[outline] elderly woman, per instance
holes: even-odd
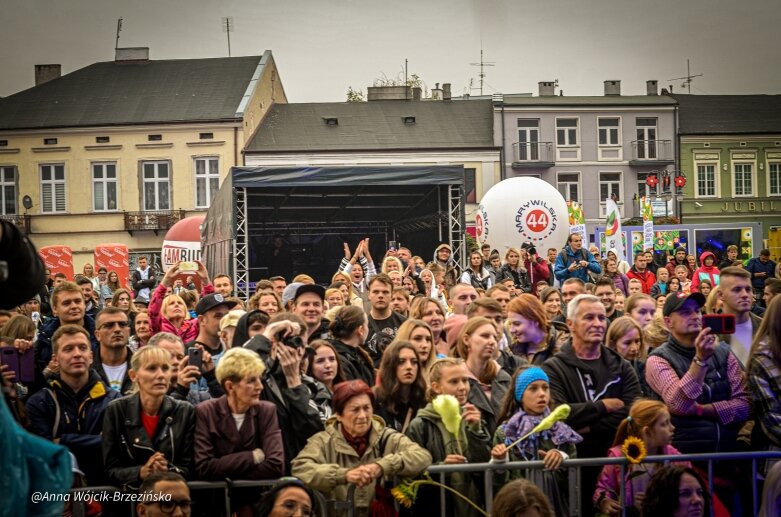
[[[358,515],[369,515],[369,508],[375,493],[374,484],[382,479],[391,480],[394,476],[407,477],[417,476],[431,464],[431,454],[402,434],[386,427],[380,418],[373,417],[374,396],[370,388],[361,380],[342,383],[336,387],[333,398],[333,404],[336,415],[327,422],[326,429],[310,438],[306,446],[292,462],[292,474],[324,494],[328,499],[347,500],[348,483],[356,485],[354,500]]]
[[[276,479],[284,474],[284,459],[283,444],[275,407],[271,402],[263,401],[259,398],[263,387],[261,378],[266,366],[257,354],[244,348],[234,348],[227,351],[218,364],[216,371],[217,378],[225,393],[222,397],[203,402],[196,407],[195,452],[195,465],[199,478],[203,480],[222,480],[226,478],[254,480]],[[245,492],[233,498],[239,516],[252,515],[251,505],[259,498]]]
[[[173,285],[174,279],[179,273],[178,263],[167,271],[160,284],[155,290],[149,305],[149,315],[153,334],[162,331],[177,335],[186,343],[195,339],[199,332],[198,319],[190,317],[186,303],[179,295],[173,294],[166,296],[166,292]],[[209,280],[208,273],[204,265],[199,262],[198,275],[203,286],[202,295],[207,295],[214,292],[214,288]]]
[[[138,349],[146,345],[152,336],[151,326],[147,309],[141,309],[135,314],[135,318],[132,326],[133,330],[133,335],[131,335],[127,346],[134,352]]]
[[[103,424],[103,453],[105,469],[110,483],[116,486],[127,486],[136,487],[153,472],[175,471],[186,478],[192,477],[193,455],[193,442],[195,427],[195,410],[189,403],[176,400],[167,395],[171,377],[171,357],[168,351],[158,346],[145,346],[133,354],[129,374],[133,384],[131,394],[111,402],[106,411]]]

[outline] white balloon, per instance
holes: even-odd
[[[524,242],[531,242],[543,257],[549,248],[560,249],[565,245],[570,232],[566,201],[556,188],[541,179],[524,177],[517,177],[504,180],[496,184],[482,197],[475,217],[477,238],[481,244],[488,243],[492,248],[497,249],[503,254],[504,250],[511,247],[519,248]]]

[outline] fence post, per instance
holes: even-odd
[[[440,488],[440,507],[441,511],[440,513],[441,517],[446,517],[446,492],[444,488]],[[446,477],[445,472],[439,472],[439,480],[440,484],[445,485]]]
[[[756,458],[752,458],[752,475],[751,479],[752,483],[752,503],[753,511],[752,515],[758,515],[758,498],[757,475],[757,462]]]
[[[492,513],[493,495],[493,481],[494,469],[486,469],[485,474],[484,472],[485,498],[486,511],[489,515]]]
[[[713,479],[713,460],[708,460],[708,484],[709,494],[711,494],[711,499],[714,494]],[[712,503],[710,506],[710,517],[714,517],[714,506]]]
[[[620,477],[619,502],[621,510],[621,516],[624,517],[626,516],[626,507],[625,502],[626,496],[625,492],[626,470],[626,466],[623,462],[620,466]]]

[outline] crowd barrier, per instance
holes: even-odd
[[[707,464],[707,492],[713,495],[713,462],[751,462],[752,497],[752,515],[758,515],[759,505],[759,496],[757,482],[757,462],[763,460],[781,460],[781,451],[764,451],[762,452],[746,452],[703,454],[689,454],[666,456],[647,456],[642,463],[663,463],[687,461],[694,463]],[[447,485],[447,476],[454,473],[483,473],[486,504],[485,510],[491,514],[494,495],[493,479],[495,471],[521,470],[526,471],[524,477],[533,481],[544,467],[543,461],[527,462],[485,463],[470,463],[459,465],[433,465],[428,468],[428,473],[441,483]],[[584,467],[602,467],[606,465],[619,465],[622,480],[629,462],[623,457],[607,458],[571,459],[563,461],[562,468],[568,469],[570,517],[580,516],[580,469]],[[193,498],[201,491],[218,491],[222,493],[225,515],[230,516],[232,490],[256,487],[260,488],[273,486],[279,481],[228,480],[217,482],[195,481],[187,482]],[[353,502],[355,487],[351,485],[346,501],[328,501],[323,494],[315,490],[315,496],[318,501],[319,516],[326,517],[328,508],[342,511],[349,517],[354,517],[355,511]],[[121,492],[119,488],[107,486],[73,489],[70,493],[87,492],[92,494]],[[74,502],[73,509],[73,517],[84,517],[84,503]],[[446,491],[441,489],[441,517],[447,516]],[[619,501],[624,501],[624,485],[622,481]],[[624,517],[626,510],[622,505],[622,517]],[[713,505],[711,505],[711,517],[713,516]],[[129,515],[134,515],[131,509]]]

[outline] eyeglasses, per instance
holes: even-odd
[[[287,500],[278,504],[277,506],[281,507],[287,516],[293,516],[296,512],[300,510],[301,515],[304,517],[311,517],[314,515],[311,507],[305,505],[301,505],[294,501]]]
[[[173,514],[177,507],[181,508],[183,514],[190,515],[191,511],[191,506],[192,502],[188,499],[180,500],[175,500],[167,500],[150,503],[144,503],[148,505],[154,504],[158,504],[161,511],[166,514]]]
[[[125,321],[116,321],[112,322],[108,322],[103,324],[99,327],[100,329],[111,328],[117,326],[120,328],[125,328],[129,326],[129,322]]]

